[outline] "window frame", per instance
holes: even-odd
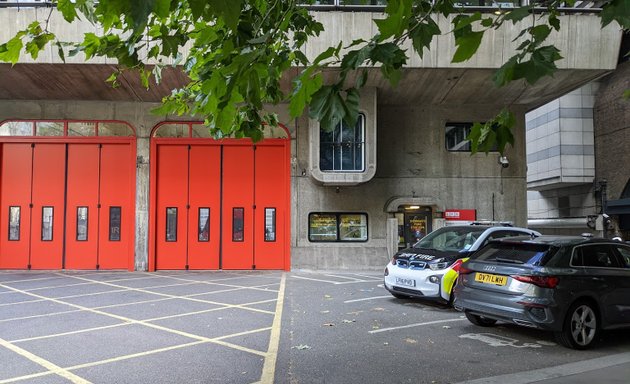
[[[366,163],[366,146],[367,126],[366,128],[367,119],[364,112],[360,112],[355,126],[353,132],[353,141],[343,141],[345,123],[342,121],[336,125],[333,131],[328,133],[332,135],[333,140],[324,142],[322,140],[323,131],[320,125],[319,134],[319,142],[318,165],[319,170],[324,173],[363,173],[367,170]],[[330,148],[332,145],[332,169],[322,168],[322,152],[324,148]],[[344,154],[343,149],[346,145],[353,149],[349,152],[352,154],[352,161],[355,166],[351,169],[343,169],[344,160]],[[357,148],[360,148],[361,167],[359,170],[356,166]],[[359,127],[361,131],[360,142],[356,141],[356,131]],[[336,160],[340,161],[340,169],[334,169]],[[336,159],[337,148],[342,151],[339,159]],[[339,128],[339,134],[335,133]],[[335,139],[336,136],[339,140]]]
[[[367,212],[358,212],[342,211],[340,212],[310,212],[308,216],[308,238],[309,242],[314,243],[365,243],[369,241],[369,216]],[[341,217],[345,215],[363,215],[365,218],[365,239],[355,240],[341,239]],[[336,239],[324,240],[312,239],[313,234],[311,220],[314,215],[325,215],[334,216],[335,218]]]

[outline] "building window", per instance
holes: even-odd
[[[320,129],[320,158],[319,167],[321,171],[336,172],[363,172],[365,169],[365,116],[360,114],[355,126],[351,127],[342,122],[336,126],[334,130],[329,132]]]
[[[364,242],[368,240],[367,214],[363,213],[309,213],[309,241],[314,242]]]
[[[447,123],[445,127],[445,146],[448,151],[463,152],[471,152],[471,146],[470,142],[467,138],[471,131],[473,123]],[[496,145],[491,148],[491,151],[497,151]]]

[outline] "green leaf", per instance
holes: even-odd
[[[75,6],[74,1],[70,0],[58,0],[57,3],[57,9],[61,12],[63,16],[66,21],[70,22],[74,21],[77,16],[77,14]]]
[[[599,15],[601,19],[602,27],[605,27],[613,21],[617,21],[623,28],[627,30],[630,29],[630,1],[626,0],[613,0],[605,3]]]
[[[13,65],[17,63],[19,59],[20,53],[23,47],[22,39],[16,36],[8,41],[7,43],[0,45],[0,61],[9,62]]]
[[[506,13],[503,17],[503,19],[508,21],[512,21],[513,25],[525,18],[529,16],[530,16],[532,10],[532,6],[525,6],[521,7],[515,8]]]
[[[63,44],[61,42],[57,41],[56,44],[58,51],[58,55],[65,64],[65,53],[63,48]]]
[[[336,86],[323,86],[313,95],[309,115],[313,119],[320,121],[320,128],[328,132],[332,131],[341,121],[345,114],[345,107],[339,91]]]
[[[359,113],[360,94],[358,90],[354,88],[350,88],[346,90],[346,98],[344,106],[345,111],[345,115],[343,120],[346,125],[350,127],[354,127],[358,119]]]
[[[389,0],[385,9],[386,19],[376,19],[374,21],[378,28],[380,33],[380,41],[384,41],[393,36],[399,37],[407,30],[409,23],[409,19],[411,16],[411,9],[412,2],[405,0]]]
[[[452,62],[455,63],[463,62],[471,58],[477,51],[481,43],[484,34],[482,31],[474,32],[476,31],[471,31],[461,36],[456,37],[455,43],[457,47],[457,49],[453,57]]]
[[[477,22],[475,21],[480,21],[482,17],[480,12],[476,12],[471,15],[460,14],[454,18],[452,22],[454,26],[454,32],[464,29],[470,29],[472,23]]]
[[[226,26],[235,31],[239,21],[244,0],[207,0],[210,10],[218,17],[222,18]]]
[[[158,17],[165,18],[169,16],[170,12],[171,0],[155,0],[154,8],[154,12]]]
[[[314,76],[308,76],[308,73],[303,72],[303,76],[298,77],[294,82],[294,91],[293,91],[289,106],[290,116],[294,118],[301,116],[305,107],[310,103],[313,95],[316,92],[322,87],[322,82],[323,82],[321,74],[317,74]]]
[[[548,37],[551,32],[551,28],[549,26],[545,25],[538,25],[532,28],[531,27],[530,34],[531,34],[536,45],[540,44],[542,42]]]
[[[418,55],[422,58],[424,52],[424,48],[429,48],[434,36],[439,36],[441,32],[438,26],[432,18],[428,18],[424,23],[420,24],[415,28],[410,31],[410,36],[414,49]]]
[[[515,67],[517,63],[517,56],[513,56],[507,61],[503,64],[499,70],[497,70],[493,77],[494,83],[498,86],[504,86],[510,82],[514,79],[514,75]]]

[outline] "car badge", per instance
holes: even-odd
[[[492,272],[496,271],[496,266],[484,266],[483,269],[484,271],[488,271]]]

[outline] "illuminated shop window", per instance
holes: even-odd
[[[309,241],[314,242],[364,242],[368,240],[368,225],[367,214],[363,213],[309,213]]]

